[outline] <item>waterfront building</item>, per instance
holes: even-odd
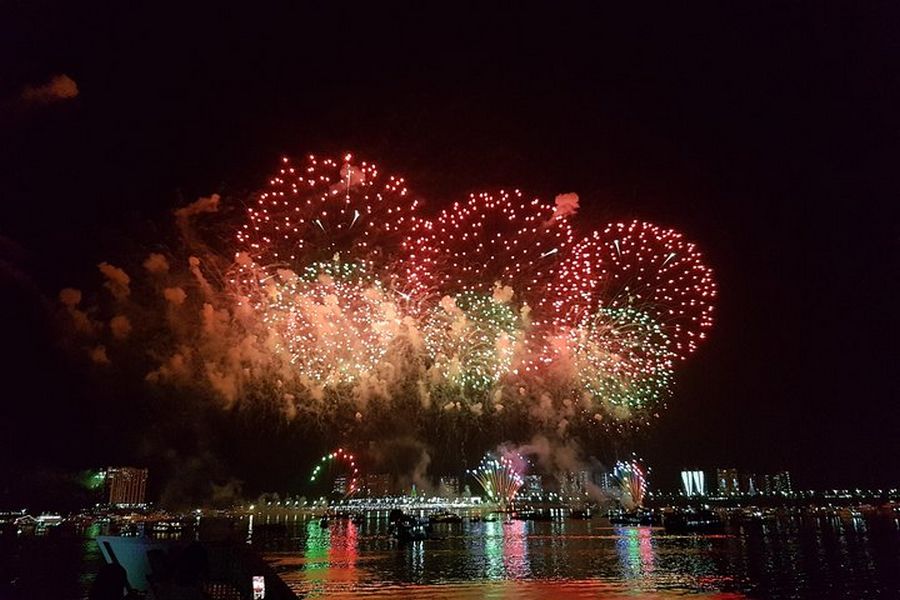
[[[617,481],[611,472],[604,471],[598,475],[598,485],[601,491],[607,494],[618,487]]]
[[[740,492],[747,495],[755,495],[759,493],[759,486],[757,482],[757,475],[750,473],[740,473]]]
[[[788,495],[792,493],[792,487],[790,473],[787,471],[781,471],[774,474],[771,479],[772,482],[771,493],[783,495]]]
[[[121,467],[109,467],[106,472],[106,480],[108,495],[108,503],[112,506],[136,506],[145,504],[146,486],[148,472],[147,468]]]
[[[685,497],[706,496],[705,473],[701,470],[682,470],[681,475],[682,484]]]
[[[719,468],[717,471],[717,491],[720,496],[727,496],[736,495],[740,492],[740,488],[738,470],[734,468]]]
[[[531,474],[525,476],[519,495],[529,498],[538,498],[542,497],[543,493],[542,477],[539,475]]]
[[[370,474],[366,476],[366,492],[368,497],[384,497],[389,495],[391,488],[391,479],[389,474]]]
[[[575,472],[569,472],[564,475],[561,487],[561,492],[563,496],[572,499],[583,499],[588,493],[588,484],[591,483],[590,470],[582,470]]]
[[[459,496],[459,478],[455,476],[451,476],[441,476],[439,480],[439,495],[446,497],[455,497]]]

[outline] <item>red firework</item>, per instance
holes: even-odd
[[[456,203],[443,211],[434,222],[420,221],[402,245],[409,259],[403,269],[410,291],[415,294],[453,295],[465,291],[491,294],[497,283],[512,288],[515,302],[528,302],[545,287],[561,257],[572,243],[573,235],[567,214],[537,200],[525,200],[519,190],[501,192],[472,194],[465,204]]]
[[[694,351],[712,326],[716,286],[711,269],[705,265],[697,248],[676,231],[640,221],[609,224],[602,232],[595,232],[574,246],[562,264],[542,306],[554,316],[557,324],[573,324],[602,308],[634,308],[645,312],[659,322],[673,342],[673,350],[682,358]]]
[[[407,230],[420,202],[411,197],[403,178],[392,176],[382,179],[375,164],[364,162],[355,165],[351,163],[352,157],[348,153],[342,161],[308,155],[305,167],[293,167],[288,158],[283,158],[280,170],[269,182],[268,188],[259,194],[254,204],[247,209],[247,220],[237,232],[237,241],[256,263],[263,266],[280,265],[295,268],[314,261],[331,259],[335,253],[340,253],[343,259],[372,259],[375,253],[387,259]]]

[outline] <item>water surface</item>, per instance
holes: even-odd
[[[288,539],[255,539],[288,584],[302,596],[324,598],[377,597],[390,598],[666,598],[686,596],[716,598],[765,597],[769,598],[900,597],[900,533],[896,519],[815,520],[798,518],[734,528],[722,535],[694,536],[670,535],[658,527],[613,527],[606,520],[541,522],[521,521],[440,525],[434,530],[439,539],[399,544],[387,537],[382,520],[369,520],[359,525],[342,520],[323,530],[317,521],[290,522]]]

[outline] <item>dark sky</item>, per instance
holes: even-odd
[[[114,257],[123,236],[151,225],[167,227],[171,209],[202,194],[252,189],[262,182],[282,154],[354,152],[402,175],[434,207],[480,188],[512,184],[547,198],[573,190],[581,196],[583,224],[638,217],[680,229],[699,244],[718,275],[720,297],[713,336],[683,370],[675,397],[659,425],[639,443],[642,454],[668,479],[680,465],[730,465],[757,470],[792,469],[805,485],[900,485],[900,392],[897,351],[900,260],[896,178],[900,145],[900,11],[890,3],[688,3],[691,8],[643,6],[631,13],[558,7],[495,10],[450,3],[427,12],[398,7],[275,10],[227,8],[223,2],[204,9],[135,8],[132,3],[97,4],[36,2],[7,2],[0,11],[0,184],[4,306],[2,315],[9,391],[2,395],[6,464],[73,465],[92,456],[81,450],[87,430],[78,373],[50,356],[52,343],[38,294],[52,298],[60,287],[97,285],[96,262]],[[17,100],[24,85],[44,82],[53,74],[67,74],[79,85],[78,98],[40,106]]]

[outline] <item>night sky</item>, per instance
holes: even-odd
[[[681,230],[699,245],[718,276],[720,294],[712,337],[680,372],[676,395],[657,426],[634,443],[664,481],[673,484],[677,467],[731,466],[760,471],[790,468],[801,486],[900,486],[900,423],[897,338],[900,303],[900,225],[894,176],[900,159],[900,23],[893,3],[738,3],[618,12],[574,9],[496,10],[449,4],[432,12],[382,7],[243,12],[220,5],[204,9],[137,8],[131,3],[111,3],[105,8],[37,1],[7,3],[0,11],[0,267],[4,350],[0,420],[4,469],[71,468],[138,455],[128,438],[97,443],[105,409],[92,399],[92,381],[61,355],[49,315],[60,287],[99,288],[96,265],[158,238],[171,222],[171,209],[207,194],[237,195],[261,186],[281,155],[354,153],[404,177],[433,210],[478,189],[514,185],[547,199],[572,190],[581,196],[581,226],[637,217]],[[21,91],[62,73],[77,82],[78,97],[53,103],[23,102]],[[127,397],[110,414],[127,421]]]

